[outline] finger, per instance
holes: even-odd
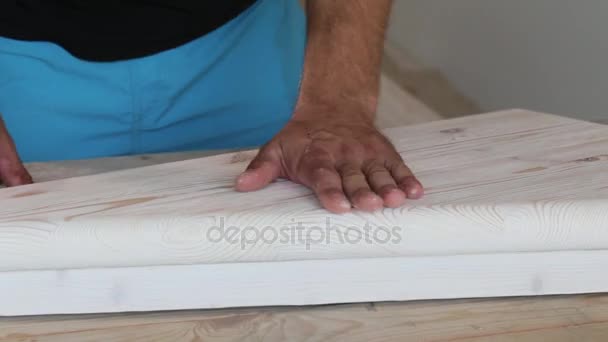
[[[324,208],[332,212],[340,214],[351,211],[351,205],[344,193],[342,186],[342,181],[340,176],[333,166],[331,162],[327,160],[321,160],[317,159],[306,163],[306,166],[303,168],[299,177],[302,183],[313,190]]]
[[[10,187],[11,186],[23,185],[33,183],[32,178],[23,165],[16,151],[15,145],[7,130],[0,116],[0,181],[5,185]]]
[[[246,171],[243,172],[237,179],[235,187],[237,191],[247,192],[259,190],[267,186],[278,178],[280,174],[280,161],[269,148],[263,148],[249,165]]]
[[[396,208],[402,206],[406,200],[406,195],[396,184],[395,180],[387,169],[382,163],[376,162],[370,162],[362,169],[372,190],[383,199],[384,206],[392,208]]]
[[[383,207],[383,200],[375,193],[371,189],[364,174],[359,166],[347,163],[347,164],[341,166],[338,170],[342,178],[343,190],[355,208],[367,211],[374,211]]]
[[[0,180],[2,184],[9,187],[29,184],[33,183],[32,178],[25,168],[21,165],[14,166],[16,165],[4,159],[0,159]]]
[[[390,165],[391,173],[396,182],[398,187],[406,194],[407,198],[412,199],[417,199],[421,198],[424,194],[424,189],[421,183],[417,179],[412,172],[403,162],[404,161],[399,160],[394,162]]]

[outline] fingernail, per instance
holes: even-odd
[[[243,182],[247,180],[247,179],[252,177],[254,174],[248,171],[246,171],[239,175],[238,179],[237,177],[237,182]]]
[[[422,187],[420,184],[416,184],[416,185],[409,188],[408,189],[408,198],[412,199],[416,199],[420,198],[423,194],[424,192]]]
[[[251,181],[249,179],[249,175],[248,175],[244,173],[237,178],[236,183],[236,187],[238,188],[242,188],[243,186],[247,187],[250,182],[251,184]]]
[[[408,194],[411,198],[412,197],[418,196],[419,192],[419,190],[416,186],[415,188],[410,188],[408,192]]]
[[[345,200],[341,200],[339,203],[339,205],[342,209],[349,210],[352,208],[351,203],[349,201]]]

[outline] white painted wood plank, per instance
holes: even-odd
[[[342,216],[327,214],[313,200],[300,200],[285,202],[283,206],[253,208],[236,212],[221,211],[202,215],[188,214],[177,209],[175,214],[161,214],[125,212],[87,218],[80,210],[70,211],[66,221],[59,217],[42,222],[37,219],[0,222],[2,259],[2,271],[164,265],[202,263],[218,263],[390,257],[406,256],[573,250],[608,249],[608,203],[604,200],[549,202],[491,205],[456,205],[412,206],[371,214],[355,213]],[[105,210],[107,205],[86,207],[87,212]],[[166,204],[156,207],[160,212]]]
[[[280,182],[263,191],[246,194],[235,193],[232,189],[233,180],[242,170],[253,153],[227,155],[47,183],[0,191],[0,245],[0,270],[49,269],[169,265],[176,264],[324,259],[457,254],[518,251],[525,252],[608,248],[608,159],[603,155],[608,147],[605,139],[608,129],[604,126],[539,114],[513,112],[478,117],[452,122],[453,129],[436,129],[447,126],[431,124],[395,130],[397,145],[424,183],[430,184],[426,198],[403,207],[370,214],[357,212],[339,217],[323,211],[309,190],[288,182]],[[225,228],[235,226],[233,238],[217,241],[216,227],[223,222]],[[367,226],[380,237],[380,243],[355,241]],[[262,235],[267,226],[273,227],[266,239],[250,239],[247,234]],[[411,139],[426,140],[426,146],[409,147]],[[295,231],[300,223],[305,237],[299,240]],[[388,238],[384,231],[398,229]],[[288,240],[278,239],[286,231]],[[351,236],[356,243],[347,242]]]
[[[69,178],[93,175],[103,173],[149,166],[212,156],[225,153],[234,152],[226,150],[212,150],[208,151],[196,151],[182,152],[160,153],[136,155],[76,160],[41,162],[31,162],[24,165],[36,183],[47,182]]]
[[[605,275],[608,258],[608,251],[578,251],[574,252],[528,253],[400,258],[387,258],[352,260],[279,262],[239,264],[194,265],[49,271],[0,272],[0,316],[138,311],[173,310],[200,308],[299,305],[377,301],[540,295],[601,292],[608,289],[608,279]]]

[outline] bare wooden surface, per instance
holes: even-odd
[[[608,295],[585,295],[536,298],[520,298],[413,302],[407,303],[378,303],[308,307],[290,307],[193,311],[133,314],[0,318],[0,341],[76,342],[91,341],[123,342],[150,341],[315,341],[319,342],[342,341],[358,342],[395,341],[506,341],[533,342],[540,341],[563,342],[577,342],[604,341],[608,340]]]

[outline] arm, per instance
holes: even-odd
[[[253,191],[264,187],[280,176],[311,188],[315,193],[324,207],[333,212],[342,213],[350,211],[353,206],[361,210],[372,211],[385,207],[400,207],[407,198],[416,199],[422,196],[424,190],[392,145],[375,127],[373,122],[378,101],[380,70],[385,32],[392,0],[308,0],[308,38],[301,93],[292,119],[275,138],[263,147],[244,173],[237,180],[237,191]]]
[[[352,108],[355,112],[349,116],[356,115],[358,120],[370,121],[374,119],[378,100],[381,62],[386,31],[392,0],[309,0],[307,4],[308,20],[308,40],[301,93],[296,112],[296,118],[309,114],[308,106],[328,106],[327,110],[335,110],[336,106]],[[323,114],[324,110],[318,110],[318,114]]]

